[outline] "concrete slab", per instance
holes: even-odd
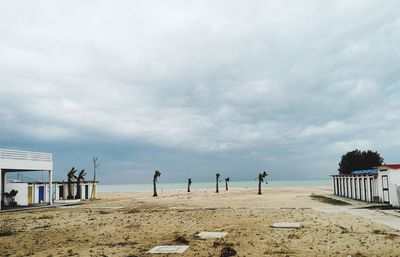
[[[275,223],[270,227],[276,228],[293,229],[299,229],[303,226],[300,223],[296,222],[283,222],[281,223]]]
[[[169,246],[163,245],[165,246],[157,246],[148,251],[148,253],[152,253],[156,254],[160,253],[164,254],[173,253],[181,253],[185,252],[188,248],[190,246]]]
[[[225,232],[207,232],[206,231],[199,233],[198,236],[203,239],[218,238],[222,238],[224,237],[229,233]]]
[[[379,223],[385,225],[394,229],[400,230],[400,221],[399,217],[391,215],[388,213],[378,210],[374,210],[364,209],[349,207],[336,206],[336,207],[315,208],[315,210],[327,213],[346,213],[351,214],[362,217],[362,218],[371,220],[374,222]]]

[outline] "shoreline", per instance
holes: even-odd
[[[215,188],[194,188],[187,192],[187,189],[171,188],[157,188],[157,194],[168,193],[189,193],[204,192],[215,193]],[[325,190],[333,192],[332,187],[330,186],[287,186],[283,187],[276,187],[262,188],[263,193],[264,192],[280,190],[309,189],[318,189]],[[100,191],[96,194],[101,195],[109,195],[114,193],[133,194],[153,193],[153,190],[145,191],[136,191],[132,190],[133,191]],[[254,187],[230,187],[228,191],[225,190],[225,188],[219,190],[219,193],[225,193],[243,191],[255,191],[257,194],[258,188]]]
[[[129,184],[103,185],[99,184],[98,189],[98,193],[129,192],[153,192],[153,184]],[[261,189],[282,188],[291,188],[314,187],[332,187],[330,180],[314,180],[313,182],[319,181],[324,181],[326,184],[315,184],[311,183],[307,184],[272,184],[263,184]],[[157,184],[157,191],[187,191],[187,184],[183,183],[166,183],[164,184]],[[257,190],[258,186],[258,182],[254,182],[251,184],[247,184],[248,180],[243,182],[231,182],[229,185],[229,190],[240,190],[251,189],[253,188]],[[215,190],[215,185],[211,182],[204,183],[192,184],[191,191],[206,190]],[[221,182],[219,187],[220,191],[225,191],[225,184]]]

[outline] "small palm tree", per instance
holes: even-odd
[[[82,180],[83,182],[85,181],[84,176],[86,176],[85,170],[83,168],[78,175],[77,178],[77,192],[75,198],[76,199],[81,199],[82,193],[82,189],[81,184]]]
[[[156,170],[153,177],[153,188],[154,194],[153,192],[153,197],[157,197],[158,196],[157,193],[156,184],[158,181],[158,177],[162,176],[161,175],[160,171]]]
[[[262,194],[261,189],[261,184],[265,181],[267,184],[266,178],[268,175],[266,171],[263,171],[265,172],[259,173],[258,178],[258,195],[261,195]]]
[[[228,191],[228,182],[230,181],[230,177],[226,178],[225,177],[226,191]]]
[[[77,171],[73,166],[70,171],[69,171],[67,175],[68,179],[68,194],[67,199],[71,199],[75,198],[73,196],[73,186],[72,182],[78,177],[75,175],[76,170]]]
[[[192,183],[192,179],[190,177],[188,180],[188,187],[187,192],[190,192],[190,187]]]
[[[216,193],[219,193],[219,182],[221,182],[220,179],[220,174],[218,173],[216,173]]]

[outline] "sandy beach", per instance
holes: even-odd
[[[367,217],[347,213],[345,208],[314,200],[309,196],[314,193],[319,195],[331,194],[331,187],[297,187],[295,188],[265,188],[260,197],[254,189],[232,189],[228,192],[221,191],[218,195],[211,190],[201,190],[190,193],[179,191],[160,192],[159,197],[153,198],[150,193],[99,193],[97,200],[73,206],[0,214],[0,224],[2,229],[12,226],[12,235],[0,236],[0,256],[166,256],[162,254],[157,255],[146,253],[153,247],[159,245],[190,245],[186,253],[167,256],[219,256],[223,246],[230,246],[237,251],[238,256],[400,256],[400,233],[397,229],[387,226]],[[223,231],[228,233],[224,239],[201,239],[196,236],[200,231]],[[304,226],[300,229],[277,229],[269,226],[276,222],[299,222]]]

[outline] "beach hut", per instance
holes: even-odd
[[[395,206],[400,206],[400,164],[388,164],[370,169],[353,171],[349,174],[342,174],[332,175],[334,194],[340,196],[367,202],[375,202],[386,203]]]
[[[19,204],[15,198],[20,197],[26,198],[26,202],[35,202],[36,196],[51,205],[52,203],[52,199],[51,195],[52,189],[53,163],[52,153],[35,152],[5,149],[0,149],[0,193],[1,199],[0,210],[10,204],[9,198],[13,190],[18,191],[18,193],[12,199]],[[44,171],[48,172],[48,189],[38,187],[36,193],[36,188],[30,188],[26,183],[20,184],[7,182],[7,174],[18,172],[26,172],[28,171],[38,171],[42,172]],[[18,201],[25,204],[25,200],[21,199]]]
[[[48,193],[50,189],[48,182],[28,182],[27,184],[28,190],[27,197],[29,204],[42,203],[48,201]],[[66,200],[68,193],[68,183],[64,181],[54,181],[52,187],[52,191],[51,195],[52,197],[52,201]],[[80,200],[89,200],[97,198],[96,188],[98,181],[93,181],[91,180],[83,182],[79,185],[81,188],[81,196]],[[73,196],[76,196],[78,186],[75,181],[72,185],[73,187]],[[94,187],[94,193],[92,196],[92,189]]]
[[[55,185],[53,182],[51,186],[50,186],[49,182],[43,182],[39,181],[37,182],[28,182],[27,185],[28,190],[27,188],[28,194],[26,195],[29,204],[39,204],[46,203],[52,201],[54,201],[55,197],[54,198],[55,189]]]
[[[75,196],[77,192],[78,186],[80,187],[81,187],[81,200],[89,200],[94,199],[98,196],[97,195],[96,189],[98,181],[88,180],[83,182],[79,185],[75,182],[73,182],[73,195]],[[54,193],[53,195],[53,199],[58,200],[63,200],[67,198],[68,192],[68,183],[64,181],[56,181],[58,182],[54,182],[54,188],[56,188]],[[92,191],[93,189],[93,193],[92,195]]]

